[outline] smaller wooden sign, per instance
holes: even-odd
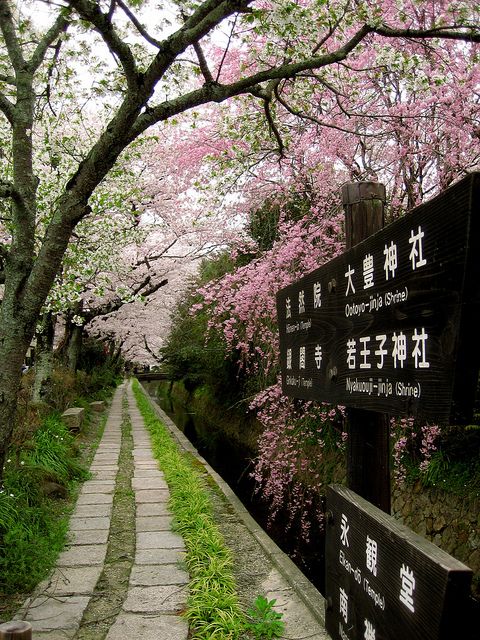
[[[334,484],[327,489],[326,569],[326,628],[333,640],[448,640],[467,637],[461,625],[465,624],[472,573],[471,569],[412,531],[347,488]]]

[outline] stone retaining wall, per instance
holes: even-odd
[[[418,482],[412,487],[394,488],[392,498],[392,514],[400,521],[420,535],[426,538],[471,568],[475,574],[474,583],[474,591],[480,596],[480,496],[460,496],[448,493],[435,489],[426,489]]]

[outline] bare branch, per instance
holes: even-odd
[[[22,198],[20,194],[13,184],[5,180],[0,179],[0,198],[10,198],[15,201],[19,203],[23,202]]]
[[[15,106],[4,94],[0,94],[0,110],[6,117],[10,124],[13,124],[14,116],[14,112]]]
[[[214,82],[218,82],[220,77],[224,62],[228,52],[231,43],[238,18],[238,16],[235,16],[233,22],[228,39],[228,41],[223,53],[222,58],[218,67],[217,75]]]
[[[143,339],[145,348],[147,352],[148,353],[154,358],[156,362],[161,363],[164,359],[154,352],[148,344],[146,335],[143,335]]]
[[[372,32],[387,38],[411,38],[416,40],[436,38],[446,39],[470,42],[480,43],[480,27],[478,24],[464,25],[457,25],[453,25],[436,27],[431,29],[407,29],[393,28],[386,25],[376,26],[371,28]]]
[[[372,30],[369,26],[365,25],[346,43],[333,52],[311,58],[295,63],[286,63],[274,68],[264,70],[238,80],[228,85],[224,85],[216,83],[205,85],[201,88],[179,97],[161,104],[141,114],[131,132],[131,140],[135,139],[138,135],[157,122],[165,120],[186,110],[210,102],[222,102],[232,97],[246,93],[264,92],[261,83],[277,79],[292,78],[304,71],[324,67],[344,60]]]
[[[82,316],[87,324],[96,317],[108,315],[117,311],[125,304],[124,300],[118,296],[113,299],[108,301],[101,305],[94,308],[82,311]],[[147,275],[144,280],[132,288],[133,295],[142,295],[144,298],[150,296],[164,286],[168,284],[168,279],[164,279],[153,283],[151,276]]]
[[[53,25],[45,34],[39,43],[28,64],[30,71],[35,72],[43,62],[47,51],[56,39],[63,33],[67,31],[69,24],[68,16],[69,12],[69,9],[65,9],[60,14]]]
[[[15,86],[16,82],[15,77],[2,74],[0,74],[0,82],[11,85],[11,86]]]
[[[0,1],[0,27],[3,35],[10,60],[15,71],[17,73],[22,69],[25,63],[23,56],[21,45],[17,37],[13,16],[8,3],[4,0]]]
[[[116,0],[116,4],[121,8],[145,40],[157,48],[162,48],[162,43],[148,34],[146,30],[133,13],[125,4],[122,0]]]
[[[344,8],[342,13],[338,17],[333,25],[331,24],[327,32],[321,39],[313,49],[311,54],[316,54],[321,48],[335,32],[341,23],[345,16],[347,12],[348,2]]]
[[[196,42],[192,45],[195,51],[199,62],[200,69],[204,78],[207,83],[213,83],[214,81],[213,77],[211,73],[203,51],[199,42]]]
[[[69,4],[78,12],[80,16],[90,22],[96,29],[99,33],[111,52],[116,55],[124,71],[128,86],[131,90],[135,90],[138,85],[139,75],[137,70],[136,61],[130,48],[117,33],[113,26],[110,18],[110,14],[104,14],[97,3],[91,2],[88,0],[68,0]]]

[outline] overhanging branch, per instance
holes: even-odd
[[[480,27],[478,24],[441,26],[430,29],[407,29],[395,28],[384,25],[372,27],[372,32],[387,38],[410,38],[416,40],[437,38],[480,43]]]

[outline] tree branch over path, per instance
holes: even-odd
[[[126,302],[119,296],[112,299],[105,302],[102,305],[82,310],[81,315],[84,319],[86,324],[97,317],[107,315],[119,310]],[[148,297],[160,289],[168,284],[168,279],[162,279],[154,282],[149,274],[142,281],[132,288],[132,295],[137,296]]]

